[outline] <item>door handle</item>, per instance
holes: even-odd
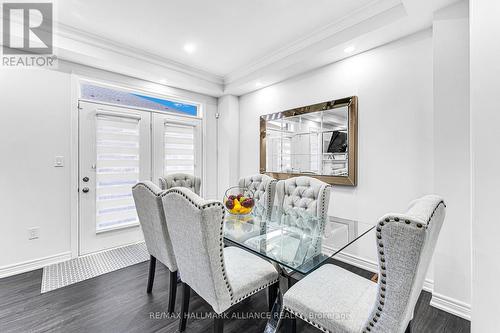
[[[88,193],[89,192],[89,188],[88,187],[84,187],[82,190],[83,193]]]

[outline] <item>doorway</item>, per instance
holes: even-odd
[[[136,211],[131,189],[138,181],[149,180],[158,185],[158,177],[180,172],[201,176],[201,146],[201,119],[143,110],[122,106],[118,106],[85,101],[79,101],[79,256],[143,241],[143,237]]]

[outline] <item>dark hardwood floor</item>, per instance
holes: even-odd
[[[142,332],[177,332],[178,318],[167,318],[168,294],[168,272],[161,264],[157,264],[157,273],[152,295],[146,294],[148,262],[139,264],[40,295],[42,269],[11,277],[0,279],[0,333],[15,332],[103,332],[107,333]],[[417,304],[413,327],[413,332],[440,332],[461,333],[470,332],[470,322],[429,306],[431,295],[423,291]],[[267,308],[265,292],[261,292],[240,304],[234,310],[234,315],[240,318],[227,321],[225,325],[225,332],[262,332],[265,326],[265,319],[240,319],[246,314],[252,312],[258,313],[265,312]],[[204,314],[211,313],[209,305],[193,292],[189,310],[194,313],[189,320],[186,332],[212,332],[212,319],[203,318]],[[311,326],[299,321],[297,328],[297,332],[320,332]],[[371,278],[371,273],[340,263],[338,264],[367,278]],[[176,310],[180,306],[180,293],[177,294]]]

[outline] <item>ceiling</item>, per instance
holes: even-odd
[[[93,34],[207,71],[220,76],[224,76],[321,28],[348,15],[353,11],[368,4],[374,0],[355,0],[343,1],[321,0],[217,0],[213,1],[199,0],[175,0],[123,1],[109,0],[65,0],[58,3],[58,21],[75,28]],[[191,55],[183,49],[186,43],[193,43],[197,49]]]
[[[453,0],[255,0],[152,0],[146,1],[126,0],[120,2],[109,0],[58,0],[56,4],[56,19],[59,31],[67,31],[71,34],[85,36],[87,43],[92,39],[103,45],[112,45],[114,51],[153,59],[157,63],[189,73],[220,86],[220,91],[212,91],[212,96],[228,93],[239,95],[280,81],[287,78],[383,44],[431,26],[434,11],[457,1]],[[161,83],[163,75],[159,75],[149,79]],[[195,50],[188,53],[185,49],[186,44],[190,44]],[[351,55],[343,51],[350,46],[354,48]],[[74,49],[73,53],[85,52],[82,47]],[[94,51],[88,51],[94,57],[100,56]],[[180,88],[191,89],[182,82]],[[167,84],[176,85],[173,81]]]

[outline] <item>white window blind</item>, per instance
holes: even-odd
[[[139,147],[140,142],[139,129],[139,120],[133,119],[98,115],[96,121],[96,228],[96,232],[132,225],[139,223],[132,194],[131,187],[137,183],[139,178],[139,162],[140,158]]]
[[[191,125],[178,124],[166,122],[165,125],[164,137],[165,147],[165,153],[164,174],[183,173],[194,175],[195,173],[195,133],[196,127]]]

